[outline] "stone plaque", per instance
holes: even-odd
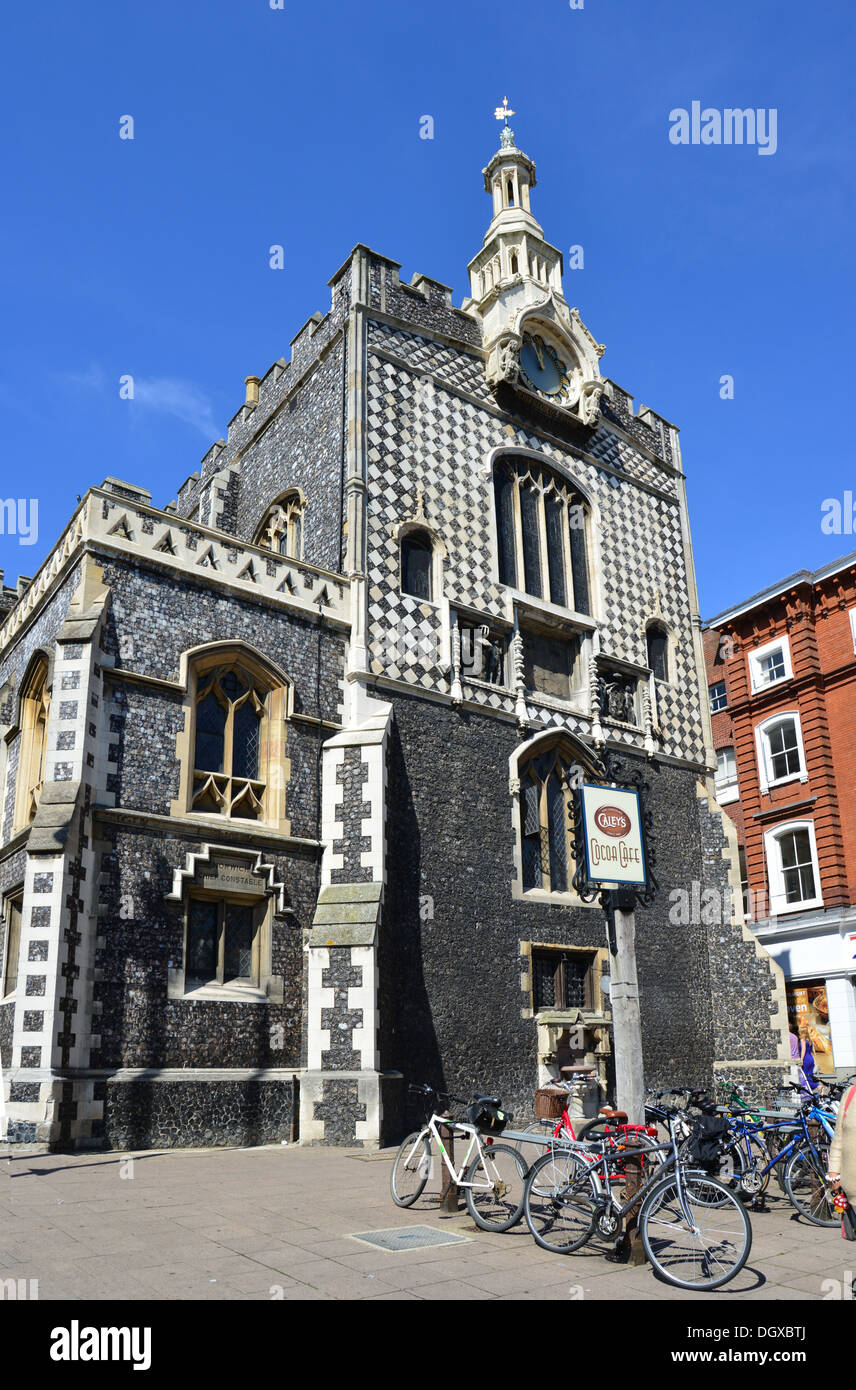
[[[248,864],[225,860],[218,860],[213,863],[200,867],[197,878],[198,886],[205,889],[225,893],[245,894],[260,897],[264,892],[264,883],[259,877],[255,876]]]

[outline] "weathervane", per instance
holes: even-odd
[[[504,120],[505,124],[501,136],[501,142],[503,147],[513,147],[514,141],[514,134],[508,125],[508,118],[516,113],[508,105],[508,97],[504,96],[502,105],[496,108],[494,114],[496,120]]]

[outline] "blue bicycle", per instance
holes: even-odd
[[[724,1146],[724,1154],[734,1164],[734,1182],[745,1194],[755,1196],[765,1191],[773,1169],[794,1208],[814,1224],[835,1227],[840,1219],[833,1209],[827,1176],[829,1147],[834,1131],[835,1115],[813,1100],[806,1100],[794,1115],[770,1120],[730,1116],[730,1130],[735,1137]],[[790,1134],[789,1138],[771,1156],[768,1141]],[[815,1141],[808,1126],[814,1121],[820,1126],[823,1137]]]

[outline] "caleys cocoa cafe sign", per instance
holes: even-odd
[[[645,885],[646,871],[639,794],[634,790],[583,783],[580,789],[588,880],[592,882],[638,885]]]

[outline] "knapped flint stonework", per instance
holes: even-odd
[[[293,1111],[293,1082],[289,1079],[271,1079],[260,1077],[244,1081],[212,1080],[163,1081],[142,1079],[110,1080],[105,1087],[103,1137],[108,1148],[127,1152],[144,1148],[240,1146],[247,1147],[279,1142],[289,1137]]]
[[[323,1084],[323,1100],[314,1104],[314,1115],[316,1119],[324,1122],[325,1130],[324,1143],[352,1147],[362,1147],[364,1142],[357,1138],[356,1124],[366,1120],[367,1106],[359,1100],[357,1080],[325,1080]]]
[[[707,797],[710,740],[696,650],[698,626],[677,430],[597,373],[601,348],[563,298],[555,249],[543,242],[544,265],[504,265],[498,206],[462,309],[445,286],[421,274],[403,284],[397,263],[358,245],[332,279],[330,311],[312,316],[240,405],[225,431],[163,511],[144,488],[109,478],[86,495],[42,570],[0,622],[0,898],[24,889],[17,997],[0,1005],[0,1038],[12,1141],[132,1148],[279,1142],[301,1125],[303,1142],[366,1146],[395,1140],[406,1123],[403,1082],[429,1080],[460,1094],[495,1090],[524,1119],[546,1064],[531,992],[532,946],[604,949],[601,910],[523,890],[519,802],[509,763],[524,741],[556,735],[594,757],[606,744],[649,781],[660,893],[636,918],[646,1081],[710,1085],[715,1064],[775,1085],[784,1036],[776,972],[741,927],[671,922],[669,892],[698,883],[722,891],[729,880],[728,845]],[[271,741],[269,766],[285,808],[267,820],[194,808],[194,663],[223,650],[264,668],[288,709]],[[586,499],[588,613],[500,582],[492,468],[502,450]],[[497,379],[497,322],[519,344],[533,325],[580,354],[588,405],[562,409],[507,376]],[[224,913],[254,903],[240,974],[188,989],[189,893]],[[17,696],[39,651],[51,661],[45,779],[36,821],[12,841],[20,777],[31,777]],[[590,644],[569,698],[525,684],[524,632]],[[255,541],[271,507],[290,491],[303,502],[301,555],[267,552]],[[507,656],[498,681],[456,668],[462,628],[485,627]],[[401,535],[423,527],[432,552],[431,597],[402,593]],[[598,697],[603,670],[627,681],[634,718],[611,718]],[[669,630],[670,679],[653,681],[645,626],[655,620]],[[225,859],[232,877],[204,874]]]

